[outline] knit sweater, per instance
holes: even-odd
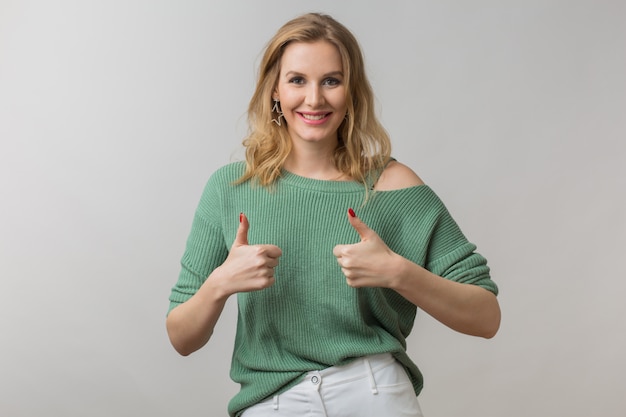
[[[485,258],[475,252],[476,246],[469,243],[436,194],[426,185],[390,191],[370,191],[366,199],[365,187],[360,183],[309,179],[285,171],[271,188],[247,183],[232,185],[244,173],[245,163],[237,162],[225,166],[214,173],[208,181],[196,212],[183,257],[179,279],[170,295],[170,310],[189,299],[200,287],[214,269],[223,263],[236,236],[240,213],[245,213],[250,223],[248,238],[250,244],[275,244],[283,250],[275,271],[275,285],[262,290],[237,294],[238,318],[230,377],[242,386],[228,406],[231,417],[261,400],[285,390],[299,382],[306,372],[348,363],[355,358],[366,355],[389,352],[404,366],[418,395],[424,383],[420,371],[406,353],[406,339],[414,324],[416,306],[391,289],[381,288],[353,288],[348,285],[333,253],[334,245],[357,243],[361,239],[346,218],[347,209],[352,207],[363,221],[381,237],[391,250],[441,276],[454,281],[478,285],[497,294],[497,287],[490,277]]]

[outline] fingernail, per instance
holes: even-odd
[[[239,216],[239,222],[241,223],[243,220],[243,213],[240,213]]]
[[[351,217],[356,217],[356,215],[353,209],[351,208],[349,208],[348,212]]]

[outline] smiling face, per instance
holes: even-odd
[[[327,144],[334,147],[337,143],[337,131],[346,114],[346,90],[341,57],[336,47],[330,43],[325,41],[310,42],[295,42],[287,45],[283,53],[280,64],[281,67],[274,98],[279,99],[290,136],[295,145],[300,142],[314,142]]]

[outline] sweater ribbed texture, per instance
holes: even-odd
[[[230,377],[242,387],[229,404],[229,413],[233,417],[246,408],[297,383],[306,372],[344,364],[364,355],[391,352],[406,369],[418,395],[424,383],[420,371],[406,354],[406,338],[412,329],[417,308],[393,290],[378,288],[353,288],[348,285],[333,254],[334,245],[355,243],[361,240],[346,218],[347,208],[354,208],[358,216],[384,240],[391,250],[447,279],[481,286],[497,294],[497,287],[490,277],[485,258],[475,252],[476,246],[468,242],[436,194],[426,185],[391,191],[371,192],[364,206],[365,189],[359,183],[315,180],[284,172],[272,188],[244,184],[232,185],[243,173],[245,165],[239,162],[230,164],[216,171],[207,183],[196,213],[183,257],[181,273],[170,297],[170,310],[191,297],[214,269],[223,263],[234,240],[239,223],[239,213],[244,212],[250,221],[249,244],[275,244],[284,251],[275,270],[275,285],[264,290],[238,294],[238,322]]]

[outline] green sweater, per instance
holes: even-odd
[[[233,416],[255,403],[295,385],[306,372],[344,364],[364,355],[391,352],[406,369],[418,395],[423,385],[422,374],[406,353],[406,338],[412,329],[417,307],[392,290],[381,288],[353,288],[348,285],[333,254],[334,245],[359,242],[359,237],[347,220],[347,208],[354,208],[358,216],[384,240],[391,250],[447,279],[481,286],[497,294],[497,287],[490,277],[485,258],[475,252],[476,246],[468,242],[435,193],[425,185],[390,191],[371,192],[364,206],[365,187],[355,182],[340,182],[309,179],[285,172],[271,189],[249,183],[232,185],[244,172],[244,163],[238,162],[227,165],[215,172],[208,182],[196,212],[183,258],[179,279],[170,296],[170,310],[191,297],[214,269],[223,263],[234,240],[239,223],[239,213],[244,212],[250,221],[249,244],[276,244],[283,252],[275,271],[275,285],[264,290],[238,294],[238,320],[230,377],[242,387],[229,404],[229,413]]]

